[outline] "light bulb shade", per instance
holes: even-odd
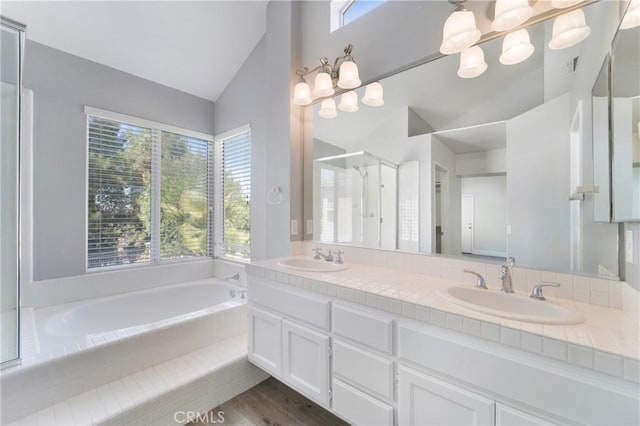
[[[311,93],[309,85],[303,81],[299,81],[295,86],[294,91],[293,104],[298,105],[311,105],[312,101]]]
[[[452,54],[460,52],[476,43],[481,38],[481,32],[478,30],[473,12],[464,10],[460,10],[452,13],[447,19],[444,25],[443,34],[443,41],[440,47],[440,52],[444,54]]]
[[[319,97],[323,97],[332,96],[335,92],[333,87],[333,83],[331,77],[328,73],[324,72],[320,72],[316,75],[315,80],[313,95]]]
[[[510,30],[526,22],[533,15],[533,10],[529,5],[529,0],[496,0],[495,9],[495,18],[491,26],[494,31],[505,31]]]
[[[567,8],[575,5],[582,2],[584,0],[552,0],[550,5],[554,8],[559,9]]]
[[[632,0],[624,16],[620,25],[620,29],[623,30],[632,28],[640,26],[640,0]]]
[[[485,61],[483,50],[478,46],[473,46],[473,47],[463,50],[460,55],[460,66],[458,70],[457,75],[462,78],[474,78],[485,72],[488,66]]]
[[[354,61],[346,60],[339,66],[339,79],[337,85],[341,88],[347,89],[351,89],[361,86],[361,81],[359,78],[359,73],[358,68]]]
[[[318,113],[320,117],[331,119],[337,116],[336,104],[334,99],[330,98],[322,101],[320,109]]]
[[[366,105],[375,107],[384,105],[383,93],[383,89],[382,85],[378,82],[374,82],[366,86],[365,93],[361,101]]]
[[[519,63],[527,59],[533,54],[535,47],[531,44],[529,34],[526,29],[521,29],[514,32],[507,34],[503,42],[502,54],[500,55],[499,62],[505,65],[511,65]]]
[[[553,24],[552,38],[549,44],[549,48],[555,50],[567,48],[572,46],[582,41],[590,34],[591,30],[586,24],[585,16],[582,9],[577,9],[568,13],[558,16],[555,20]]]
[[[356,92],[352,90],[343,94],[341,97],[341,100],[338,109],[345,112],[354,112],[358,111],[358,97]]]

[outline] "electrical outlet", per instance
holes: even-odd
[[[306,234],[313,234],[313,221],[311,220],[307,220],[306,223]]]
[[[291,222],[291,235],[297,235],[298,233],[298,222],[296,219],[292,219]]]
[[[511,235],[511,225],[507,225],[506,230],[507,235]]]
[[[628,229],[625,233],[625,251],[626,263],[633,264],[633,231]]]

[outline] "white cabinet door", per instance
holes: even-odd
[[[496,426],[531,426],[554,425],[555,423],[550,422],[523,412],[519,410],[497,403],[496,404]]]
[[[456,425],[494,425],[494,402],[490,400],[443,381],[400,365],[399,372],[398,421],[400,425],[414,425],[418,426],[437,425],[441,426]]]
[[[284,342],[283,347],[283,377],[284,381],[303,394],[325,406],[329,407],[329,337],[325,335],[284,320],[283,325]]]
[[[253,363],[268,372],[277,377],[281,377],[282,373],[282,319],[275,315],[266,312],[252,306],[248,312],[249,317],[248,344],[248,359]]]

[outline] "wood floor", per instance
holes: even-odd
[[[349,425],[308,399],[273,378],[269,378],[256,386],[214,409],[206,417],[209,421],[191,423],[190,425],[224,425],[243,426],[247,425],[256,426],[316,426]],[[223,422],[219,420],[214,414],[222,411]]]

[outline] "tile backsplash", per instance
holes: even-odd
[[[470,269],[485,277],[488,288],[500,288],[500,282],[498,278],[500,263],[479,261],[475,259],[459,259],[423,254],[398,252],[304,241],[291,243],[291,255],[311,255],[311,248],[320,247],[326,252],[339,250],[344,252],[345,263],[351,262],[382,267],[465,282],[473,285],[476,279],[473,275],[464,273],[463,269]],[[544,291],[544,295],[623,310],[633,315],[639,315],[640,293],[625,282],[614,280],[523,268],[516,266],[511,270],[515,291],[529,293],[535,284],[541,281],[557,282],[561,284],[559,288],[547,287]]]

